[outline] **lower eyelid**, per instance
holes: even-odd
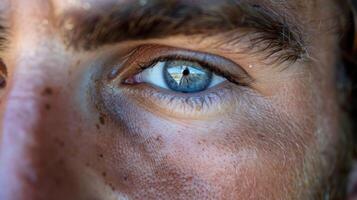
[[[124,86],[119,90],[121,94],[129,98],[132,102],[137,104],[150,112],[167,116],[170,116],[174,118],[191,119],[198,119],[214,117],[222,114],[226,114],[230,111],[232,112],[238,102],[240,95],[243,91],[238,87],[227,81],[205,91],[194,94],[178,94],[174,92],[161,92],[163,90],[146,84],[141,84],[134,86]]]

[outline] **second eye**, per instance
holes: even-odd
[[[140,73],[131,78],[126,81],[128,83],[148,83],[162,88],[171,90],[176,92],[187,93],[195,93],[200,92],[217,85],[227,80],[226,79],[213,73],[213,72],[205,68],[198,63],[189,61],[181,60],[170,60],[168,61],[160,61],[153,64],[150,68],[146,69]]]

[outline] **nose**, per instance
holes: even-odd
[[[53,164],[49,162],[49,158],[54,155],[48,143],[50,131],[46,126],[46,121],[49,116],[46,112],[45,104],[51,101],[50,91],[44,88],[48,84],[45,67],[47,63],[39,56],[44,55],[38,51],[38,47],[46,32],[43,28],[38,26],[39,22],[42,18],[38,15],[46,14],[45,1],[29,0],[31,1],[11,1],[14,10],[18,9],[17,14],[12,17],[13,27],[16,27],[9,36],[13,42],[17,42],[16,48],[11,48],[13,52],[12,62],[8,67],[10,71],[5,95],[1,97],[0,118],[0,137],[0,200],[20,200],[24,199],[29,200],[46,199],[46,193],[50,193],[53,184],[46,180],[51,179],[51,168]]]
[[[61,135],[67,132],[65,122],[59,120],[65,111],[55,112],[54,108],[59,110],[66,106],[65,102],[58,103],[60,82],[63,75],[58,73],[65,65],[63,60],[55,59],[54,55],[58,55],[58,49],[55,43],[53,30],[49,23],[43,23],[44,19],[49,22],[51,18],[49,1],[36,0],[20,1],[13,0],[14,15],[12,22],[14,27],[11,34],[11,40],[15,45],[11,46],[11,57],[8,63],[9,72],[5,95],[1,96],[0,115],[0,200],[27,200],[70,199],[77,199],[73,193],[77,190],[75,181],[70,181],[70,176],[64,151]]]
[[[1,135],[2,134],[0,154],[0,200],[37,199],[42,199],[40,195],[35,193],[42,187],[41,195],[45,194],[44,192],[49,184],[43,182],[48,174],[48,170],[49,164],[47,160],[51,155],[51,150],[46,146],[48,135],[48,131],[46,131],[46,111],[45,102],[49,101],[50,90],[43,87],[45,81],[38,78],[44,75],[38,68],[37,72],[34,70],[29,70],[30,64],[25,62],[16,67],[16,77],[10,77],[12,80],[2,106],[3,110]]]
[[[61,48],[55,35],[51,21],[52,13],[49,1],[37,0],[18,1],[11,0],[13,12],[10,39],[11,43],[9,47],[11,57],[4,60],[8,68],[8,82],[1,98],[0,111],[0,200],[35,200],[78,199],[78,184],[75,179],[73,170],[67,160],[66,153],[70,145],[64,145],[64,135],[70,132],[67,128],[67,121],[73,120],[62,116],[68,113],[66,109],[69,101],[67,96],[61,94],[65,87],[60,88],[67,71],[64,57],[58,56]]]

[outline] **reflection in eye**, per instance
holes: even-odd
[[[205,68],[201,65],[195,62],[188,61],[182,60],[170,60],[166,61],[162,61],[154,63],[151,67],[145,70],[138,74],[134,78],[134,82],[139,83],[149,83],[156,86],[166,89],[172,90],[176,92],[189,93],[194,93],[203,91],[207,89],[215,86],[225,81],[226,79],[213,73],[213,72]]]

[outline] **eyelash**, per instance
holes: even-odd
[[[152,112],[157,112],[161,114],[164,114],[175,117],[180,117],[184,119],[193,119],[204,116],[204,117],[208,118],[218,113],[222,114],[226,113],[227,107],[231,107],[235,104],[239,102],[239,98],[242,98],[245,89],[241,87],[235,87],[230,83],[228,82],[216,88],[210,88],[205,91],[192,94],[174,92],[162,90],[147,84],[127,87],[122,87],[121,93],[130,98],[130,102],[136,102],[146,109]],[[236,95],[241,93],[242,95]]]
[[[204,61],[188,57],[181,56],[175,55],[171,55],[173,56],[159,57],[146,63],[139,63],[140,71],[137,73],[139,73],[147,69],[154,67],[156,63],[161,62],[165,62],[173,60],[183,60],[191,62],[194,62],[199,64],[204,68],[209,70],[216,74],[225,78],[232,83],[236,84],[237,85],[243,85],[243,84],[235,80],[234,79],[232,76],[224,72],[215,66],[212,66],[211,64]]]
[[[254,81],[244,69],[240,66],[234,62],[216,55],[171,47],[158,45],[143,45],[136,48],[130,52],[124,61],[120,66],[121,69],[114,69],[110,76],[112,79],[116,79],[119,75],[120,84],[125,84],[125,80],[136,74],[137,74],[151,67],[155,66],[155,64],[159,62],[163,62],[173,60],[183,60],[200,64],[203,67],[209,70],[215,74],[221,76],[225,78],[230,82],[240,86],[249,86]]]

